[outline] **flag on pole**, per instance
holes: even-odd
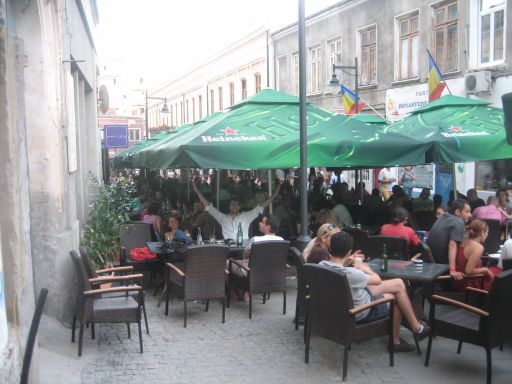
[[[442,75],[431,54],[427,49],[429,60],[428,82],[429,98],[429,103],[441,97],[443,91],[446,85]]]
[[[356,97],[354,93],[349,89],[341,84],[341,93],[344,106],[346,115],[351,115],[355,113],[355,109]],[[363,102],[359,102],[359,104],[357,112],[359,112],[363,109],[364,105],[364,103]]]

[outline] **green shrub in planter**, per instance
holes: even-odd
[[[112,262],[116,256],[120,253],[119,236],[120,226],[128,222],[130,215],[130,203],[135,190],[134,183],[126,178],[110,185],[106,185],[98,180],[91,172],[89,175],[91,180],[98,188],[98,194],[91,204],[89,216],[88,220],[83,229],[81,240],[81,244],[85,247],[97,266],[101,268],[105,263]]]

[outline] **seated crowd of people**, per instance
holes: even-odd
[[[319,264],[346,274],[356,306],[364,304],[382,297],[394,297],[397,305],[393,321],[393,347],[396,352],[411,351],[415,348],[400,337],[400,326],[403,315],[418,340],[426,337],[430,331],[427,325],[421,324],[414,314],[402,279],[383,280],[366,265],[356,260],[366,257],[361,250],[354,249],[352,236],[343,229],[358,223],[377,226],[379,235],[405,238],[411,250],[420,245],[420,239],[414,231],[419,228],[414,217],[421,212],[430,213],[433,218],[427,242],[435,262],[448,264],[454,288],[460,290],[470,286],[489,288],[495,275],[502,272],[501,259],[498,266],[486,266],[481,262],[489,229],[485,219],[494,219],[505,225],[512,219],[512,198],[503,190],[488,198],[486,205],[475,189],[467,190],[467,197],[459,194],[444,206],[440,194],[430,200],[430,189],[424,188],[417,198],[411,198],[411,192],[395,184],[384,201],[382,190],[377,188],[368,193],[363,185],[351,190],[341,174],[326,172],[322,174],[311,174],[308,180],[309,232],[314,237],[302,252],[306,262]],[[251,239],[243,257],[247,261],[252,243],[258,241],[292,239],[299,233],[299,199],[298,182],[294,178],[276,180],[274,191],[269,195],[267,186],[256,176],[248,171],[233,175],[221,173],[219,195],[220,207],[214,207],[211,201],[217,200],[212,186],[216,185],[215,175],[196,174],[190,185],[175,178],[154,177],[151,183],[138,182],[138,195],[132,200],[132,219],[151,224],[159,239],[195,239],[199,228],[204,239],[236,239],[238,229],[242,229],[244,239]],[[388,308],[384,305],[357,314],[357,320],[362,322],[386,316]],[[506,257],[512,257],[512,240],[507,240],[503,248]],[[481,275],[481,280],[468,278],[472,275]],[[273,214],[269,214],[268,207],[273,202]],[[408,175],[406,170],[402,178]]]

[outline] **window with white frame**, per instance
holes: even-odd
[[[141,132],[140,128],[129,128],[129,141],[140,141],[141,139]]]
[[[219,111],[223,111],[223,89],[222,87],[218,87],[218,99]]]
[[[247,97],[247,80],[244,78],[242,78],[241,81],[241,94],[242,100],[246,99]]]
[[[377,31],[375,26],[370,27],[370,28],[360,31],[361,53],[361,85],[370,85],[376,83],[376,56],[377,52],[376,35]]]
[[[199,119],[201,119],[203,118],[202,101],[202,95],[198,95],[198,111]]]
[[[332,71],[333,65],[341,65],[341,39],[336,39],[338,40],[333,40],[329,42],[328,43],[328,59],[329,67],[327,73],[328,79],[327,77],[327,82],[331,81]]]
[[[232,82],[230,82],[229,85],[230,102],[230,106],[234,105],[235,101],[235,84]]]
[[[257,93],[261,91],[261,74],[259,73],[257,73],[253,76],[255,76],[255,93]]]
[[[189,100],[186,100],[186,123],[190,123],[189,114]]]
[[[320,57],[321,50],[319,46],[311,48],[309,51],[310,55],[310,86],[309,88],[311,93],[318,93],[320,85],[320,73],[321,55]]]
[[[214,95],[214,89],[210,90],[210,109],[209,113],[211,114],[215,112]]]
[[[195,123],[196,121],[196,116],[195,111],[196,113],[196,106],[195,99],[193,96],[192,101],[192,123]]]
[[[419,55],[419,15],[417,11],[404,17],[398,18],[396,23],[398,30],[398,79],[401,80],[416,78],[419,76],[419,63],[418,59]]]
[[[299,95],[299,54],[297,53],[292,55],[292,89],[291,91],[292,95]]]
[[[492,64],[502,62],[504,58],[505,20],[506,0],[478,0],[479,4],[479,48],[478,52],[480,64]]]
[[[434,57],[437,65],[442,73],[457,71],[458,67],[458,3],[456,2],[444,3],[440,6],[435,6],[434,11]]]

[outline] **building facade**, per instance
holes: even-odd
[[[392,120],[402,117],[412,109],[428,102],[427,74],[428,70],[428,50],[436,61],[452,94],[479,98],[501,108],[501,95],[512,90],[512,39],[507,38],[512,22],[512,1],[508,0],[344,0],[306,18],[307,74],[307,99],[324,109],[344,113],[340,95],[327,86],[332,76],[332,65],[355,66],[355,58],[358,63],[358,95],[366,105],[364,113],[379,113]],[[297,25],[293,24],[271,33],[271,48],[273,59],[273,88],[298,96],[298,48]],[[457,184],[462,192],[469,187],[491,190],[512,182],[512,173],[509,160],[464,164],[457,168],[464,170],[457,173]],[[335,73],[341,83],[354,91],[354,69]]]
[[[99,19],[95,0],[60,1],[56,0],[32,0],[26,1],[0,0],[0,162],[0,187],[2,191],[0,229],[0,375],[4,383],[18,383],[23,353],[37,297],[42,287],[50,289],[44,312],[64,322],[70,321],[74,289],[74,273],[68,251],[78,247],[80,228],[87,218],[91,192],[88,173],[100,174],[100,141],[97,128],[96,55],[92,33]],[[32,382],[37,382],[37,347],[31,369]]]
[[[232,44],[217,54],[178,77],[169,81],[154,89],[150,90],[150,96],[155,97],[166,98],[170,113],[161,113],[164,101],[160,100],[155,101],[150,100],[148,111],[148,123],[150,131],[164,127],[175,128],[187,123],[193,123],[212,113],[225,110],[234,104],[258,92],[263,88],[269,86],[269,63],[268,29],[261,28]]]

